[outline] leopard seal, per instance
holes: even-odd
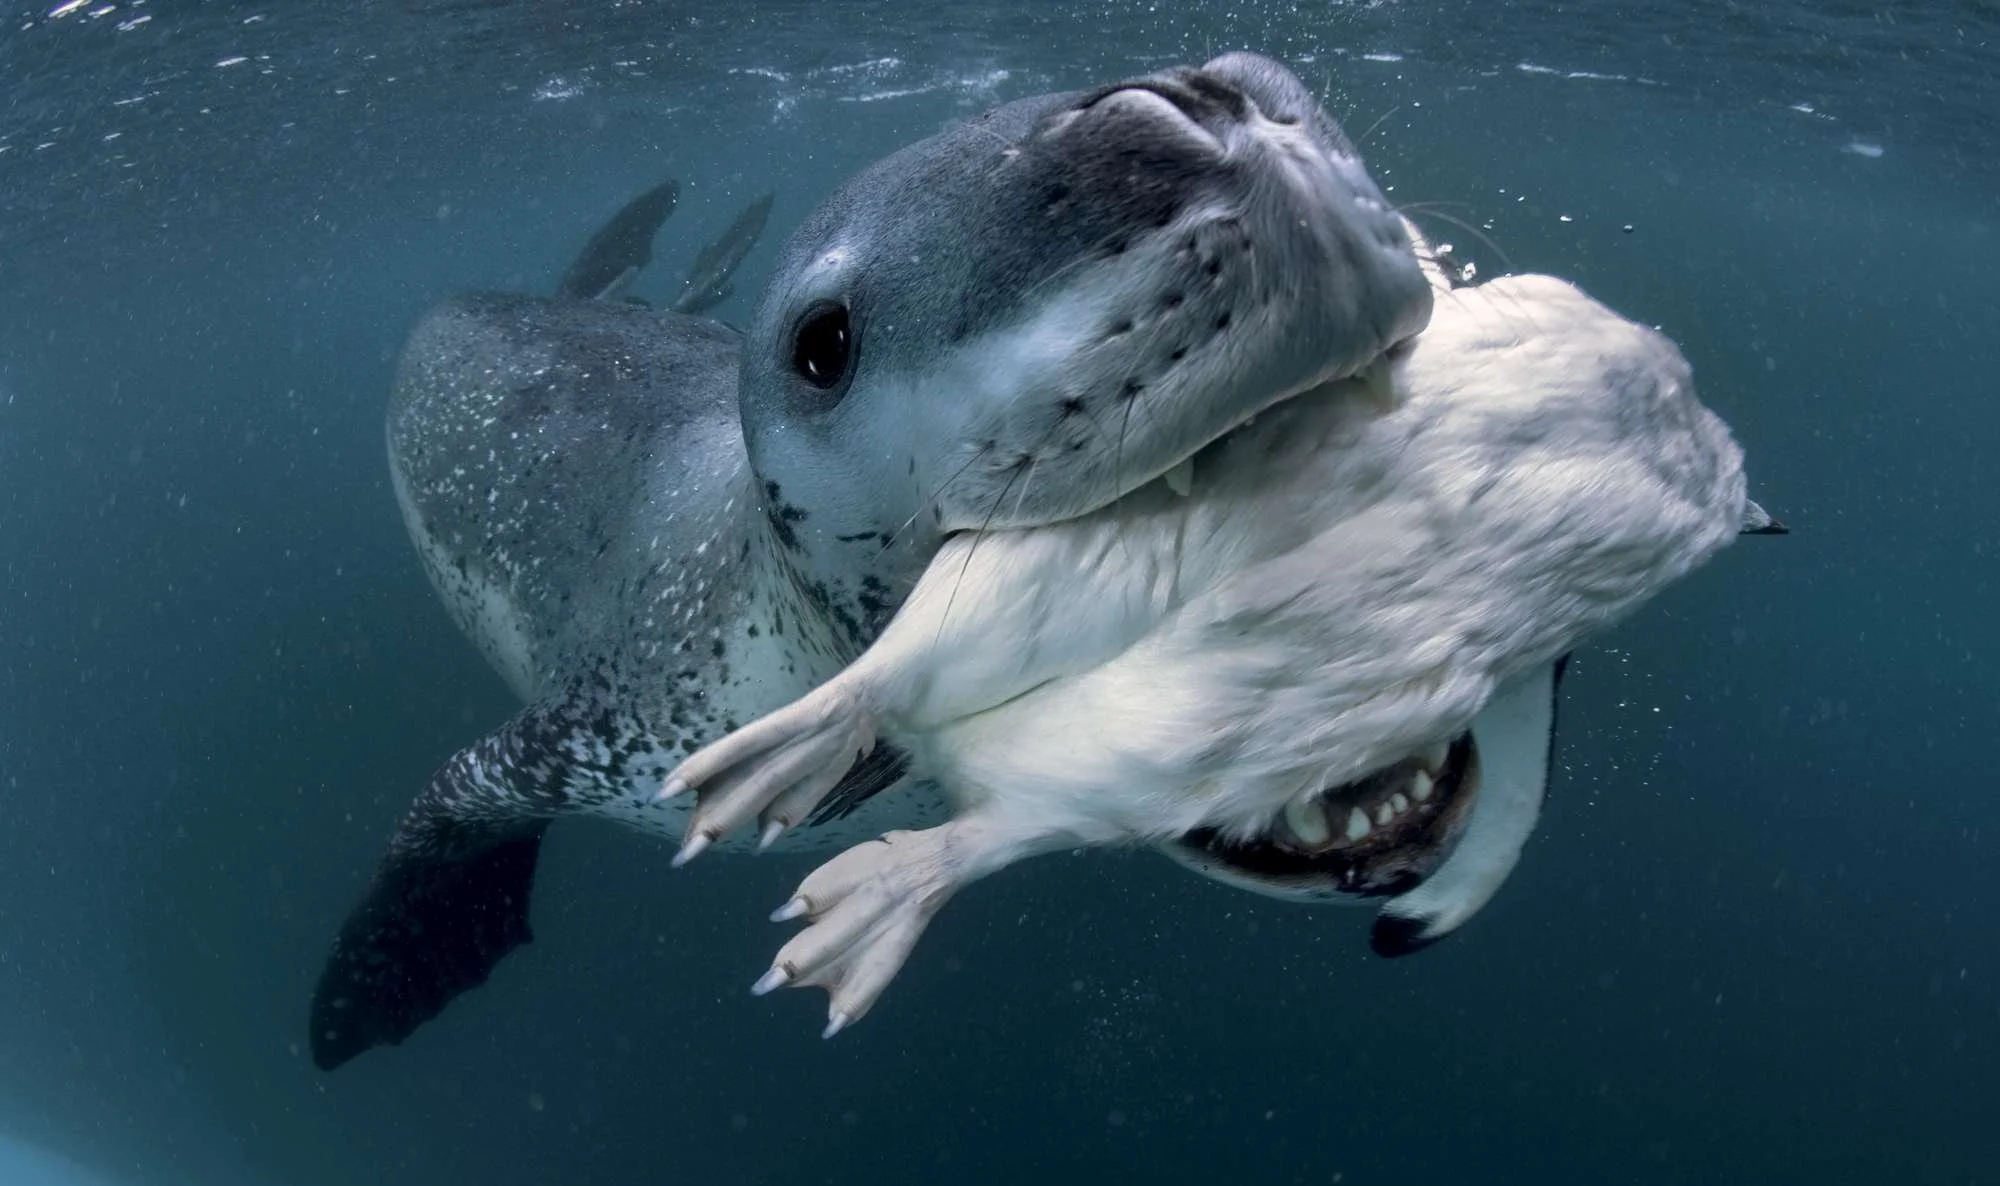
[[[407,1037],[529,939],[528,904],[541,841],[552,820],[593,815],[672,837],[685,836],[691,804],[657,799],[666,776],[689,752],[805,694],[855,658],[886,622],[950,532],[1057,522],[1101,508],[1175,468],[1210,441],[1299,391],[1363,370],[1427,323],[1433,298],[1406,233],[1345,135],[1287,68],[1252,54],[1227,54],[1207,63],[1008,103],[886,157],[843,184],[793,233],[745,333],[705,319],[608,300],[481,293],[444,302],[415,325],[400,361],[386,427],[394,491],[425,569],[460,625],[526,703],[515,716],[444,762],[401,821],[361,900],[343,922],[312,996],[309,1043],[322,1069]],[[835,847],[944,818],[935,790],[877,796],[902,778],[902,761],[885,747],[848,775],[786,844]]]

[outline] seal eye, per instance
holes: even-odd
[[[852,339],[849,314],[845,306],[832,302],[821,302],[809,309],[795,332],[792,365],[797,374],[817,388],[828,391],[836,386],[846,377],[852,361]]]

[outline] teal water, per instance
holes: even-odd
[[[1983,758],[2000,710],[1996,302],[2000,11],[1989,4],[1480,4],[530,4],[68,4],[0,5],[0,1186],[63,1181],[51,1156],[128,1185],[709,1182],[1988,1182],[1987,1112],[2000,1090],[1997,805]],[[1567,681],[1561,765],[1542,830],[1506,891],[1462,936],[1394,965],[1366,953],[1365,914],[1294,909],[1201,885],[1154,857],[1098,854],[1025,864],[956,902],[867,1024],[824,1044],[808,994],[749,997],[776,933],[759,920],[811,865],[805,857],[668,869],[659,843],[588,822],[553,831],[536,897],[537,942],[410,1043],[321,1076],[303,1054],[305,1004],[327,944],[401,810],[437,763],[512,710],[506,690],[452,628],[415,563],[388,487],[380,427],[395,350],[424,306],[465,288],[547,289],[597,222],[662,176],[684,186],[642,293],[667,297],[681,265],[755,193],[777,190],[771,230],[738,287],[754,290],[783,235],[848,172],[950,121],[1014,96],[1099,82],[1241,46],[1286,59],[1359,137],[1378,178],[1482,268],[1552,271],[1676,337],[1749,453],[1758,494],[1796,533],[1726,557],[1578,655]]]

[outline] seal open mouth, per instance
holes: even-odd
[[[1197,829],[1175,843],[1181,857],[1200,862],[1208,872],[1246,888],[1287,898],[1378,897],[1407,893],[1437,868],[1457,840],[1479,790],[1478,748],[1470,730],[1447,744],[1441,743],[1358,779],[1289,804],[1264,835],[1246,840],[1228,839],[1214,829]]]

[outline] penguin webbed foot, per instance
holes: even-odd
[[[687,863],[716,841],[755,819],[761,824],[760,847],[766,847],[813,813],[862,757],[874,750],[876,721],[858,697],[834,682],[694,753],[673,772],[660,794],[664,800],[693,789],[699,800],[690,815],[682,847],[673,860],[675,868]]]
[[[1022,859],[1090,841],[1040,820],[1024,821],[977,808],[936,827],[915,831],[895,831],[842,852],[807,876],[790,899],[771,916],[777,922],[805,919],[809,924],[782,947],[771,968],[752,988],[760,996],[780,987],[823,987],[829,994],[828,1024],[822,1036],[830,1037],[866,1015],[901,969],[914,947],[942,906],[968,884]]]
[[[810,924],[782,947],[771,968],[751,989],[760,996],[780,987],[823,987],[829,994],[828,1022],[822,1037],[831,1037],[866,1014],[898,973],[932,919],[963,882],[950,852],[951,823],[919,832],[894,832],[844,851],[808,876],[788,902],[771,916],[775,922],[804,918]]]

